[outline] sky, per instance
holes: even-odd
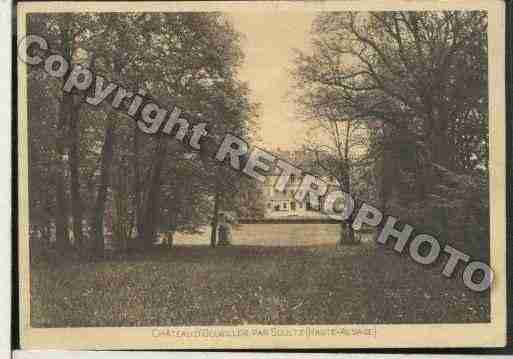
[[[245,60],[240,72],[240,79],[248,82],[251,92],[251,99],[261,104],[259,130],[262,145],[269,150],[280,149],[292,149],[300,147],[306,134],[306,124],[295,116],[295,105],[286,97],[291,88],[291,81],[289,71],[292,67],[293,49],[307,49],[308,36],[315,13],[292,11],[263,11],[233,12],[228,14],[232,21],[236,30],[243,34],[242,47],[245,54]]]

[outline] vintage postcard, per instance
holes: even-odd
[[[116,2],[20,2],[17,9],[20,332],[22,349],[236,349],[452,347],[500,347],[506,344],[505,62],[504,3],[500,1],[386,1]]]

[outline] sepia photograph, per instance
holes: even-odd
[[[500,1],[388,2],[255,2],[48,2],[18,3],[18,159],[20,331],[22,349],[159,349],[439,347],[498,347],[506,345],[504,6]]]

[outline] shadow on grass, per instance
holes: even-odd
[[[111,326],[165,326],[265,324],[345,324],[489,322],[489,294],[469,292],[457,279],[442,278],[440,266],[423,267],[383,247],[370,243],[336,248],[331,245],[294,247],[232,246],[217,248],[202,246],[179,246],[172,248],[158,248],[146,253],[133,253],[95,263],[66,262],[55,265],[41,262],[31,268],[31,324],[36,327]]]

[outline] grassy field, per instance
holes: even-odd
[[[423,267],[387,249],[369,242],[359,246],[349,246],[338,250],[332,245],[289,247],[271,247],[242,245],[213,249],[206,246],[180,246],[147,254],[95,263],[33,264],[31,274],[31,322],[34,327],[106,326],[155,326],[265,324],[432,323],[483,322],[489,320],[489,305],[488,294],[477,294],[465,289],[458,277],[447,279],[441,276],[439,267]]]

